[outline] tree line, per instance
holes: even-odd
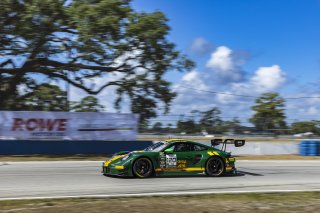
[[[279,134],[289,134],[308,133],[312,133],[316,135],[320,135],[320,120],[302,121],[295,121],[287,125],[285,111],[285,100],[277,93],[267,93],[263,94],[255,100],[255,104],[251,108],[254,113],[252,117],[247,120],[255,126],[253,127],[248,127],[248,125],[242,125],[240,120],[236,117],[231,120],[225,121],[221,118],[221,112],[218,107],[214,107],[206,111],[202,111],[194,110],[189,113],[191,116],[186,117],[181,115],[175,126],[171,124],[164,127],[162,123],[158,122],[154,123],[150,130],[154,132],[159,132],[163,131],[168,132],[172,132],[197,133],[204,132],[212,134],[221,134],[225,133],[240,134],[252,132],[255,133],[263,133],[276,135]]]

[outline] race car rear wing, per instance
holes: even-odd
[[[221,144],[222,144],[222,146],[221,150],[226,151],[226,148],[227,144],[234,144],[236,148],[237,147],[240,147],[245,145],[245,140],[243,139],[215,139],[211,140],[211,142],[212,147],[213,146],[217,146]]]

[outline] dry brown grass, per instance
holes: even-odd
[[[249,212],[257,212],[261,213],[272,212],[318,212],[320,207],[320,192],[296,193],[248,194],[203,195],[199,196],[177,196],[147,197],[127,198],[93,199],[63,199],[41,200],[4,201],[0,201],[0,212],[47,213],[66,212],[70,213],[83,212],[108,212],[115,213],[128,212],[132,213],[137,212],[149,212],[158,213],[162,212],[171,213],[192,213],[197,212],[201,213],[218,212],[236,212],[240,213]]]

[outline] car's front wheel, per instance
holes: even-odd
[[[153,173],[153,166],[151,161],[150,160],[150,159],[142,157],[136,160],[133,165],[133,174],[137,177],[141,178],[145,178],[150,177]]]
[[[209,159],[206,164],[206,174],[209,176],[219,176],[223,175],[223,174],[225,170],[224,163],[221,158],[217,157],[213,157]]]

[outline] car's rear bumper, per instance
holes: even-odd
[[[234,167],[236,166],[228,166],[225,168],[225,172],[228,173],[234,173],[238,170]]]
[[[236,171],[235,163],[236,159],[233,157],[228,157],[227,159],[226,157],[225,166],[225,172],[228,173],[235,173]]]

